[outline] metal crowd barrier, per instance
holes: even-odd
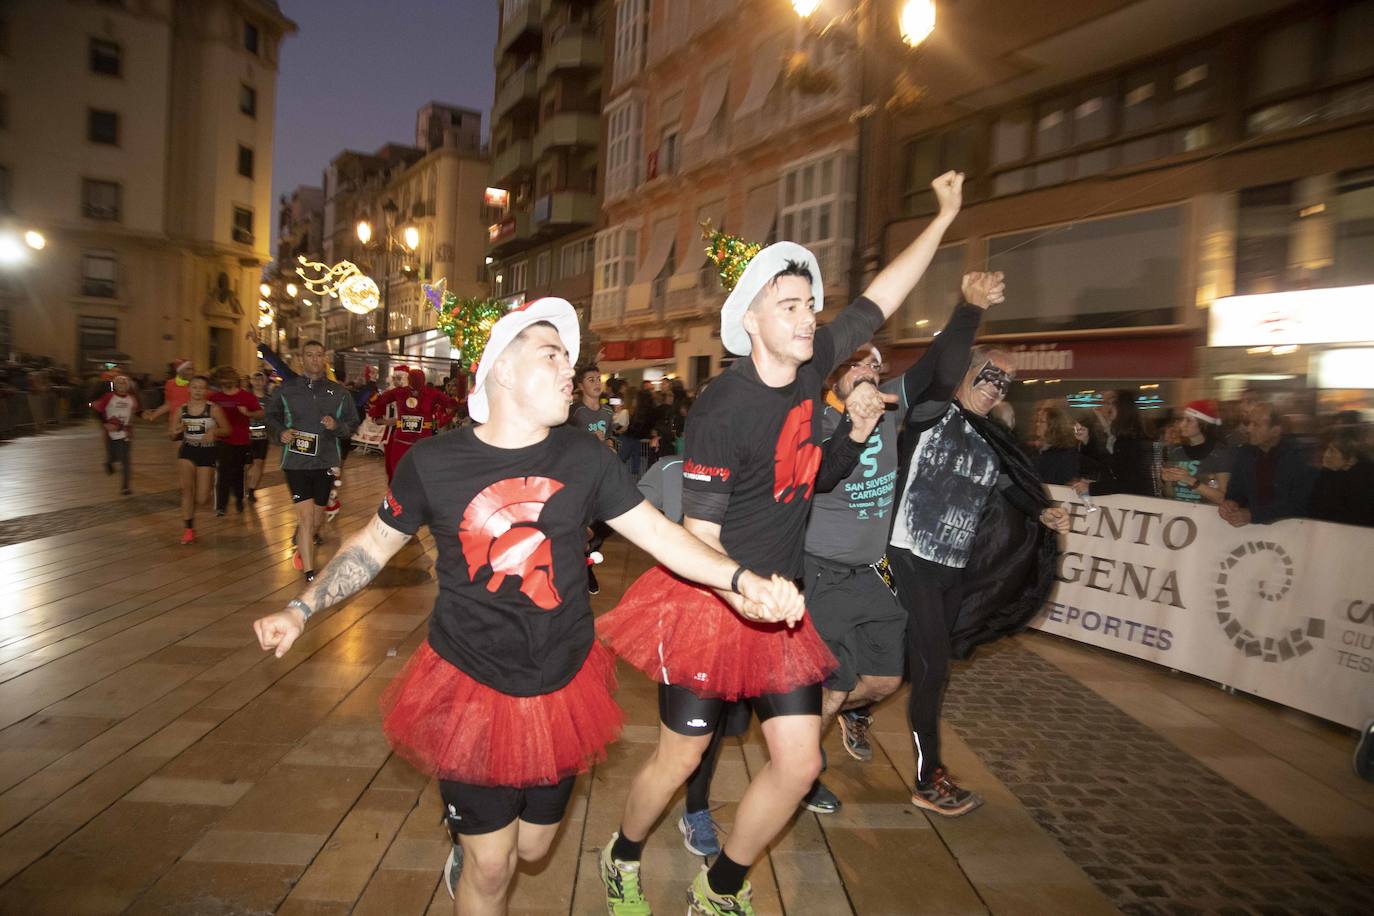
[[[86,407],[75,395],[75,389],[62,388],[40,393],[17,391],[0,396],[0,439],[34,434],[48,428],[58,427],[82,418]]]

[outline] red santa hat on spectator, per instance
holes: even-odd
[[[1185,416],[1191,417],[1201,422],[1213,425],[1220,425],[1221,421],[1216,401],[1203,399],[1190,402],[1186,405],[1184,412]]]

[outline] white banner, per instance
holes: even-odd
[[[1044,612],[1031,624],[1040,630],[1156,662],[1356,728],[1374,715],[1374,530],[1299,519],[1235,528],[1220,519],[1215,508],[1167,500],[1114,495],[1096,500],[1097,511],[1091,511],[1065,488],[1052,487],[1055,498],[1068,501],[1072,522],[1059,567],[1059,581]]]

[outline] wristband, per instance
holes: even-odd
[[[299,598],[295,598],[288,602],[287,607],[299,610],[307,621],[315,611]]]
[[[746,571],[744,567],[740,564],[735,571],[730,584],[730,590],[736,594],[740,594],[739,581],[742,576]]]

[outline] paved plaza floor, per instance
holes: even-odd
[[[287,659],[276,660],[258,650],[249,624],[296,594],[301,578],[290,566],[290,501],[275,471],[248,512],[200,520],[197,545],[180,547],[172,446],[146,426],[135,446],[134,498],[118,497],[118,477],[105,477],[97,428],[91,425],[0,444],[0,840],[0,914],[451,914],[439,873],[448,851],[435,785],[390,753],[378,727],[377,698],[423,637],[435,589],[429,536],[409,544],[364,594],[315,620]],[[957,665],[946,704],[947,763],[960,781],[985,795],[984,807],[957,821],[926,816],[906,801],[914,759],[901,694],[878,710],[873,762],[854,763],[829,735],[827,782],[845,803],[836,816],[801,813],[751,874],[759,914],[1186,914],[1374,914],[1374,787],[1351,772],[1352,731],[1150,665],[1052,637],[1027,633]],[[520,914],[603,914],[595,856],[616,827],[630,777],[657,737],[655,688],[622,665],[619,696],[630,723],[606,761],[578,780],[574,803],[547,862],[518,876],[510,911]],[[657,913],[682,913],[685,886],[702,862],[685,850],[674,824],[681,800],[645,849],[644,880]],[[343,511],[328,533],[326,555],[374,512],[385,485],[380,458],[355,455],[346,468]],[[726,745],[714,787],[715,815],[727,830],[747,781],[765,760],[758,729]],[[650,561],[613,538],[593,605],[603,613]]]

